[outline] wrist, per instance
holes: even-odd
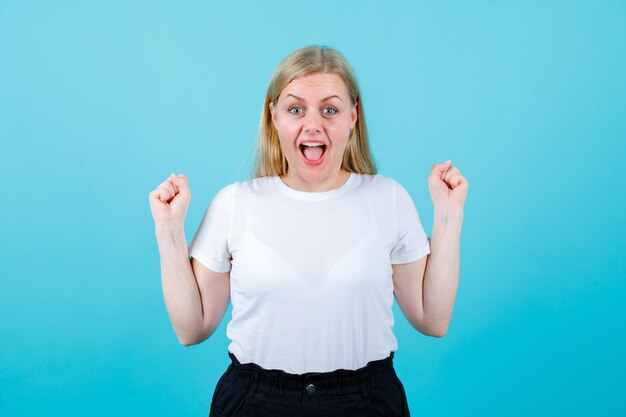
[[[155,224],[155,234],[158,241],[168,240],[169,241],[177,241],[185,238],[184,228],[184,224],[172,223],[164,223],[160,224]]]
[[[464,211],[462,206],[460,207],[446,206],[440,205],[442,206],[434,206],[434,216],[439,218],[443,218],[451,220],[457,219],[462,220],[464,215]]]

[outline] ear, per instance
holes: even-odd
[[[271,115],[272,120],[275,124],[276,120],[276,115],[274,107],[274,103],[272,102],[269,103],[269,108]]]
[[[356,103],[353,108],[351,114],[351,129],[353,129],[356,123],[358,117],[358,113],[357,108],[358,103]]]

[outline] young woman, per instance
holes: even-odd
[[[234,308],[227,330],[231,363],[220,379],[213,395],[210,416],[409,416],[407,397],[392,364],[398,346],[393,331],[393,296],[410,324],[425,335],[443,337],[449,325],[458,286],[461,230],[468,182],[450,161],[433,165],[427,182],[435,210],[432,240],[425,234],[417,211],[407,191],[393,179],[378,174],[370,151],[361,97],[354,73],[345,58],[331,47],[308,46],[292,52],[278,66],[269,83],[261,121],[257,159],[252,180],[231,184],[221,189],[210,204],[188,248],[183,224],[191,197],[187,176],[173,174],[149,194],[160,254],[164,300],[176,334],[183,345],[199,344],[215,332],[231,299]]]

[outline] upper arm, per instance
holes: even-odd
[[[423,284],[425,270],[427,262],[428,256],[424,256],[420,259],[409,263],[397,264],[392,264],[393,274],[394,295],[403,314],[412,326],[417,330],[427,335],[424,319]]]
[[[216,330],[220,323],[228,306],[230,299],[230,272],[216,272],[208,268],[192,256],[191,263],[200,293],[203,312],[203,334],[205,340]]]

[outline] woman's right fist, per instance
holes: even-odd
[[[182,226],[184,222],[191,198],[191,194],[187,178],[183,173],[177,176],[172,173],[168,178],[149,194],[149,199],[152,215],[157,226]]]

